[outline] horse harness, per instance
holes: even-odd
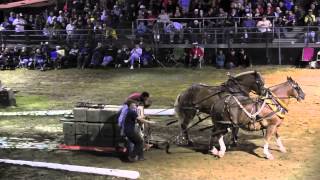
[[[254,124],[257,122],[261,122],[262,120],[266,120],[270,118],[276,114],[279,118],[284,119],[285,115],[288,111],[287,105],[278,97],[268,89],[268,90],[265,97],[259,98],[255,101],[255,106],[252,107],[251,112],[248,111],[236,96],[232,95],[230,95],[225,99],[224,104],[224,109],[228,111],[227,114],[229,114],[229,119],[232,121],[217,121],[217,123],[224,124],[228,124],[233,126],[234,127],[238,127],[238,125],[233,122],[231,117],[230,114],[230,100],[233,99],[239,107],[247,116],[251,120],[248,124],[248,127],[250,123]],[[259,115],[265,107],[267,105],[271,108],[272,112],[263,117],[259,116]],[[262,104],[259,109],[258,106],[261,101],[263,99]]]

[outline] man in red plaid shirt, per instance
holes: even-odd
[[[193,43],[194,46],[193,47],[190,51],[190,60],[189,65],[190,63],[192,68],[193,66],[193,68],[197,67],[198,63],[202,63],[199,61],[202,61],[204,55],[204,51],[203,48],[200,47],[197,42]]]

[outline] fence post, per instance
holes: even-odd
[[[134,35],[134,22],[132,22],[132,30],[131,28],[132,32],[132,38]]]
[[[281,46],[280,48],[281,45],[280,44],[281,38],[280,33],[281,35],[280,30],[279,28],[278,34],[278,61],[279,65],[282,65],[281,50]],[[282,27],[278,27],[280,28]]]

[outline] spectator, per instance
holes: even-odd
[[[143,52],[141,58],[141,63],[143,67],[146,67],[151,65],[152,64],[153,56],[152,49],[148,47],[144,49],[143,48]]]
[[[72,67],[76,67],[77,65],[77,58],[79,54],[79,49],[76,43],[74,43],[72,48],[70,50],[68,54],[68,59],[67,57],[69,64],[69,66]]]
[[[91,60],[90,67],[94,67],[94,68],[99,66],[101,64],[103,57],[104,52],[103,52],[104,50],[101,42],[98,42],[97,45],[98,46],[94,49],[93,54]]]
[[[106,40],[111,40],[109,41],[117,40],[118,38],[116,30],[110,27],[109,27],[105,24],[103,24],[103,29],[105,33],[105,36]]]
[[[148,10],[147,13],[146,18],[147,20],[148,18],[147,23],[148,28],[152,28],[152,27],[156,21],[154,20],[158,18],[153,14],[151,10]]]
[[[11,24],[9,23],[7,17],[6,19],[5,17],[4,22],[3,21],[0,25],[0,31],[6,31],[11,29]]]
[[[116,60],[115,64],[116,68],[119,68],[125,64],[125,61],[129,61],[128,60],[130,56],[130,52],[128,48],[127,49],[126,45],[123,45],[122,48],[117,51]]]
[[[308,13],[305,17],[304,20],[305,25],[310,26],[311,26],[315,25],[316,19],[315,14],[314,16],[313,11],[314,10],[310,9],[309,8]]]
[[[130,55],[129,62],[130,60],[130,69],[134,69],[134,65],[135,61],[140,61],[140,58],[142,54],[142,50],[139,45],[140,44],[136,44],[135,46],[136,47],[132,49]],[[140,64],[139,65],[140,67]]]
[[[164,24],[169,22],[170,20],[169,16],[165,10],[163,9],[162,8],[160,15],[158,17],[159,21],[157,22],[162,23]]]
[[[296,22],[297,20],[297,25],[302,25],[304,24],[303,20],[304,22],[303,17],[303,13],[300,7],[296,5],[295,5],[293,9],[293,14],[295,14]]]
[[[0,59],[0,70],[5,70],[8,66],[8,60],[10,60],[11,56],[10,49],[6,47],[2,53],[1,52]]]
[[[216,57],[215,64],[216,62],[216,68],[220,69],[224,67],[225,60],[225,56],[222,50],[220,49],[218,52],[217,56]]]
[[[262,39],[260,38],[265,38],[268,42],[269,38],[269,37],[271,30],[272,25],[270,21],[270,20],[267,19],[265,15],[264,17],[263,15],[262,20],[258,21],[256,27],[257,25],[258,30],[260,33],[259,32],[260,40]]]
[[[276,18],[283,17],[284,16],[283,11],[279,8],[281,7],[276,7],[276,9],[274,13],[274,15]]]
[[[140,21],[136,30],[136,33],[138,37],[144,37],[148,31],[148,29],[144,22],[145,21]]]
[[[178,5],[177,7],[176,5],[176,8],[172,16],[174,18],[182,18],[183,17],[183,13]]]
[[[46,63],[44,55],[42,54],[40,49],[36,49],[34,56],[33,61],[35,64],[35,68],[40,69],[42,71],[46,70],[45,69],[45,63]]]
[[[181,23],[177,22],[172,22],[172,21],[168,23],[168,24],[165,28],[165,32],[169,34],[170,43],[173,43],[174,42],[174,38],[175,34],[178,34],[179,36],[179,43],[181,43],[183,39],[183,25]]]
[[[288,11],[287,20],[287,21],[286,25],[289,26],[295,26],[297,21],[295,14],[291,11]]]
[[[28,52],[26,47],[22,47],[22,49],[19,57],[17,58],[19,58],[19,62],[18,67],[25,68],[31,68],[32,64],[33,66],[33,61]]]
[[[190,34],[190,41],[193,42],[198,42],[198,40],[200,33],[200,25],[198,20],[195,20],[188,26],[188,30]]]
[[[245,43],[249,41],[247,40],[250,38],[252,38],[252,32],[255,32],[256,22],[256,21],[252,19],[252,15],[253,14],[250,13],[246,14],[246,17],[244,21],[243,22],[244,31],[244,35],[243,39]]]
[[[239,66],[241,66],[245,68],[250,66],[250,60],[248,56],[245,52],[244,49],[240,49],[239,53],[238,55],[239,59],[238,63],[239,61]]]
[[[49,16],[47,18],[46,23],[49,25],[53,25],[54,19],[56,18],[53,13],[54,12],[50,12]]]
[[[304,30],[306,30],[305,37],[304,43],[305,41],[305,43],[309,42],[310,38],[311,40],[311,42],[315,42],[315,34],[316,34],[315,32],[317,29],[311,26],[314,26],[316,22],[316,18],[314,14],[313,13],[312,9],[310,9],[309,8],[308,13],[304,18],[304,22],[306,26],[309,26]]]
[[[236,57],[236,53],[234,49],[231,49],[231,50],[225,62],[225,66],[227,69],[231,69],[237,67],[239,61],[237,55]]]
[[[286,10],[291,11],[293,9],[294,5],[293,1],[291,0],[284,0],[284,5],[286,9]]]
[[[104,55],[103,60],[101,65],[104,67],[108,66],[115,58],[116,54],[117,51],[113,45],[114,44],[109,44],[104,53]],[[117,67],[117,65],[114,66]]]
[[[287,31],[288,30],[284,27],[286,27],[288,22],[286,18],[286,16],[281,16],[283,17],[278,17],[276,22],[275,23],[275,30],[278,37],[278,38],[282,37],[280,38],[285,38]]]
[[[10,12],[10,17],[9,15],[8,22],[11,24],[13,24],[13,22],[16,18],[16,16],[14,12]]]
[[[270,4],[268,7],[267,5],[266,13],[265,14],[267,17],[274,16],[274,12],[271,6],[271,4],[269,3],[267,4]]]
[[[183,10],[183,12],[188,12],[189,11],[189,7],[191,2],[191,0],[178,0],[178,2],[180,6]]]
[[[70,42],[74,39],[75,30],[76,28],[75,23],[76,25],[75,21],[70,20],[67,26],[66,27],[67,38],[67,42],[71,43]]]
[[[190,61],[189,59],[192,68],[193,68],[197,67],[198,63],[199,65],[203,59],[204,55],[204,51],[203,50],[196,41],[195,43],[194,41],[193,46],[193,47],[190,52]]]
[[[15,26],[15,30],[16,34],[23,35],[24,35],[25,31],[26,22],[23,18],[23,15],[20,13],[18,17],[13,21],[13,26]]]
[[[88,43],[84,43],[86,44],[81,48],[80,49],[79,54],[77,60],[77,68],[82,69],[86,68],[90,61],[90,47]]]
[[[59,11],[59,16],[57,18],[57,22],[61,23],[62,25],[65,21],[65,17],[64,14],[62,10]]]
[[[254,17],[256,17],[257,18],[262,16],[262,14],[261,14],[259,9],[257,7],[254,11]]]

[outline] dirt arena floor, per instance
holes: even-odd
[[[201,125],[190,132],[196,146],[192,148],[172,146],[170,155],[159,149],[153,149],[145,153],[146,161],[135,163],[125,162],[122,157],[116,154],[106,154],[86,152],[75,152],[59,150],[38,150],[0,149],[0,158],[41,161],[110,168],[133,170],[141,172],[141,179],[170,180],[216,180],[259,180],[263,179],[278,180],[320,180],[320,70],[272,67],[259,67],[266,81],[266,86],[270,86],[284,82],[287,76],[291,76],[300,86],[306,95],[306,100],[299,102],[291,98],[289,106],[289,111],[279,131],[282,137],[283,142],[287,149],[288,153],[280,153],[274,141],[269,145],[276,160],[265,160],[263,153],[263,141],[261,132],[241,132],[238,146],[228,148],[226,155],[221,159],[215,158],[207,153],[208,132],[200,132],[196,129],[206,125]],[[62,129],[57,117],[26,117],[20,118],[0,117],[0,137],[31,137],[35,139],[62,142]],[[0,179],[94,179],[120,179],[116,178],[43,169],[0,164]],[[158,123],[153,129],[153,133],[168,139],[178,131],[178,125],[165,126],[166,118],[155,119]],[[16,84],[8,80],[8,85],[15,86],[22,92],[23,88],[22,81]],[[34,87],[28,86],[27,90],[34,94],[33,90],[42,86]],[[10,72],[2,76],[0,71],[0,78],[8,79]],[[266,68],[277,69],[268,74]],[[172,102],[176,94],[167,98]],[[166,89],[161,89],[165,95]],[[209,74],[211,70],[204,70]],[[180,91],[184,88],[180,88],[175,91]],[[11,112],[16,109],[7,109]],[[68,107],[66,104],[60,107]]]

